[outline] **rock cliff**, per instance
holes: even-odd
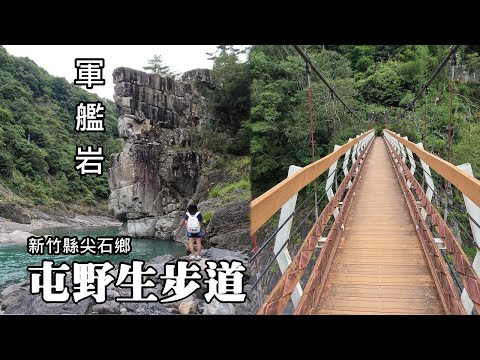
[[[115,86],[114,98],[119,115],[118,122],[118,131],[123,143],[123,152],[111,155],[111,166],[109,172],[109,184],[111,192],[109,200],[109,208],[117,219],[123,222],[122,232],[133,237],[157,237],[163,239],[173,239],[172,231],[186,205],[195,193],[199,180],[201,169],[209,160],[204,154],[191,148],[191,129],[203,125],[214,117],[208,110],[205,102],[196,85],[200,83],[205,86],[210,86],[210,71],[206,69],[193,70],[184,74],[181,80],[177,81],[154,74],[150,74],[124,67],[114,70],[113,75]]]

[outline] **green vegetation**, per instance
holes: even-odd
[[[214,61],[212,72],[212,78],[213,88],[204,87],[200,84],[209,106],[216,115],[218,121],[210,122],[196,134],[199,142],[203,148],[220,153],[242,156],[249,155],[250,145],[250,131],[248,125],[248,120],[250,109],[250,80],[248,68],[248,64],[239,60],[239,50],[231,46],[218,46],[217,53],[209,54]]]
[[[212,211],[208,210],[209,211],[206,211],[202,214],[203,218],[206,223],[209,223],[213,217],[214,213]]]
[[[249,156],[244,156],[242,157],[237,157],[230,161],[226,163],[226,169],[229,173],[232,178],[241,178],[247,176],[250,172],[250,168],[251,160]]]
[[[108,181],[109,155],[121,150],[121,143],[118,139],[115,106],[113,102],[99,97],[69,83],[63,78],[54,77],[27,58],[19,58],[9,55],[4,48],[0,47],[0,181],[28,203],[63,209],[63,204],[92,206],[105,202],[109,194]],[[75,106],[82,101],[102,101],[106,108],[105,115],[105,133],[78,133],[74,131],[75,123]],[[80,176],[78,171],[74,168],[74,158],[77,146],[102,145],[105,158],[103,176]]]
[[[290,164],[305,166],[312,161],[307,77],[303,60],[290,46],[255,45],[249,49],[247,62],[239,61],[240,51],[231,46],[219,46],[215,54],[209,54],[214,61],[211,87],[203,86],[202,91],[216,120],[199,129],[192,129],[192,149],[200,149],[216,155],[212,170],[224,169],[228,175],[224,181],[211,189],[209,196],[230,200],[234,195],[250,200],[250,188],[255,198],[285,178]],[[81,101],[99,101],[98,97],[49,74],[29,59],[12,57],[0,46],[0,182],[31,203],[60,208],[72,205],[94,205],[108,198],[107,172],[110,154],[120,151],[121,144],[117,137],[115,106],[111,101],[103,100],[106,110],[104,133],[75,133],[75,106]],[[447,159],[451,69],[448,65],[431,84],[428,93],[417,101],[414,112],[409,112],[403,120],[395,121],[448,52],[448,45],[358,45],[322,46],[309,45],[303,47],[315,65],[359,118],[353,118],[338,101],[333,101],[328,90],[315,74],[311,76],[315,159],[319,159],[332,151],[334,144],[341,144],[368,128],[375,128],[377,136],[385,126],[417,142],[423,141],[426,150]],[[471,162],[476,177],[480,176],[480,119],[479,46],[461,46],[457,58],[457,72],[469,73],[470,81],[464,76],[454,83],[451,160],[455,164]],[[80,176],[72,161],[76,145],[103,145],[106,158],[104,176]],[[168,75],[160,56],[155,56],[144,69]],[[450,213],[468,227],[464,214],[449,208]],[[461,195],[454,191],[455,200],[462,203]],[[424,116],[428,121],[424,139]],[[471,81],[474,73],[477,81]],[[251,184],[248,175],[251,168]]]
[[[315,158],[319,159],[332,151],[334,144],[341,144],[359,132],[374,127],[377,134],[386,126],[416,142],[422,141],[425,113],[427,120],[426,137],[424,141],[425,148],[446,160],[448,145],[447,139],[450,107],[450,87],[451,67],[447,65],[429,87],[429,94],[418,99],[414,112],[410,112],[402,121],[395,121],[449,51],[448,46],[432,45],[364,45],[318,46],[302,46],[315,65],[360,119],[354,119],[338,101],[334,102],[326,87],[315,75],[311,76],[313,105],[313,121],[315,145]],[[251,113],[247,125],[251,132],[252,173],[253,195],[258,196],[286,176],[290,164],[303,166],[311,162],[311,147],[308,102],[307,81],[304,62],[291,46],[255,46],[251,47],[247,62],[248,76],[251,82]],[[451,163],[471,162],[476,177],[480,175],[480,148],[477,143],[480,130],[480,86],[478,79],[480,67],[478,46],[462,46],[457,53],[457,74],[461,72],[454,86],[452,146]],[[474,73],[477,81],[471,81]],[[469,82],[464,74],[470,75]]]
[[[476,250],[477,251],[475,247],[464,247],[463,249],[468,258],[469,258],[472,262],[476,254]]]
[[[217,197],[226,198],[233,192],[238,189],[249,190],[250,190],[250,182],[248,178],[245,178],[241,180],[234,183],[229,184],[225,185],[216,185],[210,190],[209,194],[209,198],[213,198]]]
[[[338,101],[334,101],[326,86],[313,74],[311,78],[313,130],[315,145],[315,159],[319,159],[331,152],[335,144],[342,144],[362,131],[373,128],[379,137],[385,126],[407,137],[414,142],[423,142],[426,149],[444,159],[448,159],[448,132],[450,117],[451,66],[447,65],[430,85],[427,94],[418,99],[414,108],[401,121],[397,119],[448,53],[450,47],[439,45],[358,45],[324,46],[309,45],[302,46],[314,64],[350,108],[357,114],[358,118],[353,118]],[[253,196],[257,197],[286,177],[290,165],[304,166],[312,162],[309,109],[308,84],[304,62],[291,46],[271,46],[255,45],[250,48],[247,64],[248,76],[251,82],[251,113],[246,125],[251,131],[252,170],[251,175]],[[457,53],[456,77],[453,87],[452,143],[450,161],[454,164],[471,163],[476,178],[480,177],[480,80],[480,46],[461,46]],[[470,228],[466,214],[449,205],[449,223],[456,221],[466,229]],[[462,239],[467,247],[472,245],[470,237],[463,230]],[[461,194],[454,189],[453,196],[459,204],[464,203]],[[314,188],[308,186],[298,195],[302,198]],[[435,180],[441,184],[445,182],[434,174]],[[467,249],[467,253],[472,257],[474,252]],[[424,133],[424,118],[426,118],[426,130]],[[438,208],[443,211],[441,203]]]
[[[307,82],[304,63],[291,47],[281,46],[252,46],[249,55],[249,67],[252,84],[251,102],[252,106],[249,127],[251,131],[252,178],[253,192],[255,197],[278,183],[279,179],[284,179],[290,165],[304,166],[312,161],[309,119]],[[330,101],[330,92],[316,77],[312,76],[313,123],[315,142],[315,155],[317,160],[332,151],[333,144],[358,133],[358,123],[345,115],[344,110],[337,102]],[[344,100],[358,113],[361,108],[360,95],[354,85],[353,72],[347,59],[337,52],[314,47],[306,47],[307,52],[320,71],[327,76],[329,81]],[[335,139],[333,135],[334,118],[335,120]]]
[[[301,244],[302,243],[304,239],[297,233],[296,233],[290,237],[289,244],[293,245],[291,246],[296,246]]]
[[[0,182],[21,197],[14,201],[63,210],[70,208],[105,206],[109,195],[108,178],[109,159],[111,154],[121,151],[121,143],[118,139],[115,104],[109,100],[101,99],[79,87],[72,85],[62,78],[53,77],[28,58],[18,58],[10,55],[0,45]],[[239,52],[231,47],[219,46],[217,53],[213,54],[214,64],[212,75],[213,87],[204,89],[208,104],[217,121],[200,129],[192,128],[192,137],[198,142],[192,146],[218,159],[214,168],[226,171],[225,184],[218,184],[223,200],[227,200],[233,196],[247,198],[246,194],[249,190],[249,129],[244,125],[249,113],[249,80],[245,63],[239,62]],[[78,133],[74,131],[76,105],[82,101],[102,101],[106,108],[105,117],[105,133]],[[103,176],[80,176],[74,165],[76,146],[103,145],[105,159]],[[160,55],[155,55],[144,69],[154,73],[174,77],[169,68],[163,64]],[[245,190],[240,195],[236,189]]]
[[[160,54],[155,54],[152,59],[148,60],[148,66],[143,67],[144,71],[148,71],[151,73],[157,74],[175,79],[176,75],[170,71],[170,70],[169,66],[165,65],[163,65],[163,61]]]
[[[269,270],[271,273],[275,273],[276,274],[280,273],[280,268],[277,262],[274,262],[270,268]]]
[[[251,161],[249,156],[235,157],[230,155],[226,156],[225,155],[216,157],[213,165],[213,170],[217,171],[221,169],[223,174],[221,182],[216,184],[213,188],[210,189],[208,196],[210,198],[221,198],[223,203],[231,201],[250,200],[251,198],[251,183],[249,178]],[[212,169],[203,169],[207,173],[212,170]]]

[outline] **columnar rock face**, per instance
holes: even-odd
[[[156,231],[158,237],[164,239],[172,239],[170,221],[177,222],[178,210],[184,210],[189,200],[196,190],[200,172],[204,163],[209,160],[199,153],[190,149],[191,140],[190,129],[200,127],[214,117],[208,112],[205,100],[195,86],[200,82],[210,86],[210,71],[206,69],[199,69],[186,72],[180,82],[154,74],[150,74],[123,67],[114,70],[113,75],[115,86],[115,101],[119,115],[118,122],[119,135],[123,143],[123,152],[111,155],[111,166],[109,172],[109,183],[111,192],[109,200],[109,208],[114,214],[116,218],[124,222],[123,232],[134,237],[153,237]]]

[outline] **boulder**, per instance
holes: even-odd
[[[194,300],[195,301],[182,302],[179,306],[178,308],[181,315],[185,315],[194,314],[197,312],[198,302]]]
[[[23,224],[31,224],[31,216],[22,209],[19,205],[10,203],[0,203],[0,216],[4,217],[15,222]]]
[[[11,232],[0,232],[0,244],[3,243],[14,243],[27,245],[27,239],[32,236],[34,236],[33,234],[26,232],[18,230],[15,230]]]
[[[165,306],[170,307],[174,307],[178,309],[181,304],[185,302],[188,302],[195,301],[196,297],[193,293],[191,296],[190,294],[187,298],[180,300],[172,302],[166,303],[165,302]]]
[[[165,305],[157,301],[158,302],[138,302],[140,303],[126,302],[122,303],[122,307],[127,310],[123,312],[126,314],[153,315],[169,315],[172,313],[166,309]]]
[[[249,201],[235,201],[218,207],[215,211],[212,219],[207,229],[211,246],[222,248],[229,250],[236,250],[243,251],[251,248],[251,240],[249,232]]]
[[[166,263],[170,262],[174,260],[174,258],[172,255],[168,254],[164,255],[161,255],[154,258],[147,262],[149,263],[146,264],[151,265],[160,264],[162,265]]]
[[[25,297],[21,300],[19,300],[15,302],[13,302],[7,306],[4,307],[4,310],[2,310],[4,314],[24,314],[31,308],[32,304],[35,299],[35,297],[29,294],[30,295]],[[2,308],[4,305],[2,301],[2,303]]]
[[[113,301],[108,301],[104,303],[100,304],[96,304],[92,306],[91,313],[94,314],[120,314],[120,306],[118,302],[111,300]]]
[[[154,237],[155,233],[155,227],[158,220],[157,218],[143,218],[136,220],[128,220],[127,223],[128,235],[135,238],[143,238]]]
[[[160,218],[157,222],[155,226],[155,238],[163,240],[173,240],[175,231],[181,224],[182,219],[180,211],[174,211],[169,214]]]
[[[148,277],[155,282],[160,282],[159,276],[164,274],[165,267],[165,263],[166,264],[173,261],[174,257],[171,255],[166,254],[168,255],[164,255],[156,257],[148,262],[146,264],[145,268],[152,267],[156,270],[156,275],[152,276]]]
[[[115,299],[116,298],[120,296],[120,295],[116,290],[112,289],[107,289],[107,300],[114,301]]]
[[[223,233],[216,236],[210,238],[210,244],[217,247],[222,248],[233,250],[237,250],[242,251],[250,249],[252,245],[249,229],[248,228],[245,228]]]
[[[4,289],[0,295],[0,310],[4,310],[17,304],[21,302],[30,296],[30,289],[28,280],[24,282],[13,284]]]
[[[239,259],[243,261],[247,260],[248,256],[243,252],[239,251],[232,251],[220,248],[212,247],[211,247],[206,251],[205,255],[214,260],[218,260],[230,258]]]
[[[223,303],[219,302],[216,298],[213,298],[211,302],[209,304],[205,302],[204,308],[203,315],[235,315],[236,311],[234,305],[231,303]]]
[[[29,305],[24,312],[9,312],[7,313],[26,314],[44,314],[48,315],[61,314],[74,314],[81,315],[86,314],[91,307],[94,302],[93,298],[89,297],[75,304],[72,299],[65,303],[45,303],[40,295],[33,295],[25,300],[24,300]]]
[[[212,234],[216,235],[239,229],[249,225],[249,216],[250,210],[248,201],[236,201],[224,205],[218,208],[215,212],[210,224],[209,231]]]
[[[220,207],[222,203],[222,199],[217,197],[217,198],[208,199],[200,202],[198,204],[198,210],[203,213],[210,211],[214,213],[216,209]],[[209,189],[208,186],[207,189]],[[199,186],[200,188],[200,183]]]
[[[187,248],[188,243],[188,239],[187,239],[185,227],[179,226],[178,228],[173,231],[173,240],[177,242],[183,243]]]

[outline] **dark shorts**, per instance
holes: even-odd
[[[187,237],[190,238],[203,238],[203,233],[201,232],[197,233],[193,233],[187,232]]]

